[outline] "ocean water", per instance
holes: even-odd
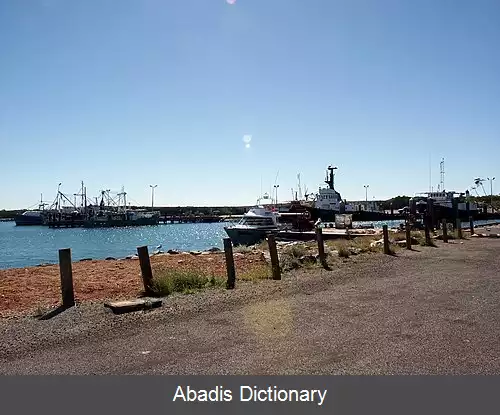
[[[58,250],[64,248],[71,248],[73,261],[85,258],[102,259],[109,257],[122,258],[129,255],[134,255],[138,246],[147,245],[151,253],[158,245],[162,245],[162,250],[174,249],[184,251],[203,250],[215,247],[222,249],[223,245],[222,239],[227,236],[224,230],[225,223],[199,224],[167,224],[163,225],[125,228],[86,229],[81,228],[65,229],[51,229],[47,227],[37,226],[17,227],[14,222],[0,222],[0,269],[34,266],[43,263],[58,263]],[[397,227],[402,221],[364,222],[354,222],[353,225],[372,225],[377,228],[381,228],[385,223],[390,227]],[[476,221],[475,227],[492,221]],[[462,227],[468,227],[469,223],[464,221]]]
[[[64,248],[71,248],[73,261],[85,258],[102,259],[108,257],[122,258],[129,255],[134,255],[138,246],[148,245],[151,253],[161,243],[163,252],[172,249],[185,251],[196,250],[204,250],[213,247],[223,248],[222,238],[228,237],[224,230],[225,223],[199,224],[169,224],[152,226],[121,228],[87,229],[80,228],[56,229],[39,226],[16,227],[14,222],[0,222],[0,269],[32,266],[44,263],[58,263],[58,250]]]

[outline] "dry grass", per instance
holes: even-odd
[[[236,280],[245,281],[257,281],[265,279],[269,279],[272,278],[272,271],[270,265],[261,265],[248,270],[241,273],[236,273]]]
[[[186,294],[209,287],[223,287],[225,284],[225,280],[221,278],[204,274],[193,270],[182,270],[167,268],[157,268],[154,273],[152,288],[153,295],[161,297],[170,295],[175,292],[185,293]]]

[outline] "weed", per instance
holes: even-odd
[[[237,280],[248,281],[256,281],[264,279],[270,279],[272,274],[271,267],[267,265],[262,265],[257,267],[253,267],[250,269],[236,275]]]

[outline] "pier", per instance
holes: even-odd
[[[166,215],[159,217],[159,222],[162,224],[198,223],[215,223],[220,222],[223,220],[222,216],[214,215]]]

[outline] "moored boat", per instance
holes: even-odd
[[[278,222],[278,213],[277,213],[271,209],[267,209],[262,206],[258,206],[249,210],[241,219],[237,224],[230,226],[224,228],[227,234],[235,246],[242,245],[254,245],[265,239],[270,233],[276,233],[280,230],[280,226]]]

